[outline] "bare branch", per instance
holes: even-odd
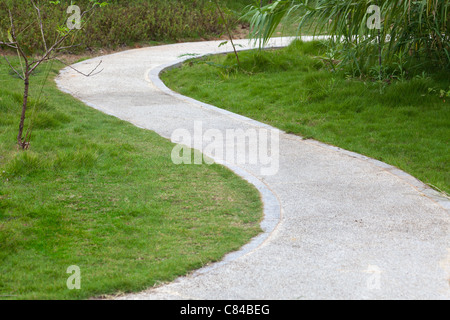
[[[72,48],[81,46],[83,44],[79,43],[81,44],[67,46],[61,47],[56,48],[55,50],[63,50]]]
[[[20,44],[18,42],[16,37],[14,20],[12,14],[10,10],[8,10],[10,18],[11,24],[11,35],[13,42],[16,45],[18,53],[20,54],[25,61],[25,64],[28,65],[28,60],[26,55],[21,48]]]
[[[86,74],[80,71],[68,64],[67,64],[63,61],[57,58],[53,58],[55,59],[62,63],[73,70],[87,77],[93,76],[98,74],[102,72],[104,69],[101,70],[97,72],[95,72],[102,63],[102,60],[98,63],[96,67],[92,69],[90,73]]]
[[[32,64],[28,64],[30,65],[29,73],[33,72],[41,63],[47,60],[49,60],[50,56],[51,53],[55,50],[73,33],[73,29],[71,29],[59,39],[55,40],[55,42],[51,47],[47,49],[45,54],[42,57],[42,58],[36,61]],[[92,12],[91,17],[93,13],[94,8],[95,9],[96,5],[92,5],[94,6],[90,9],[85,11],[81,14],[81,17],[91,12]],[[12,20],[12,17],[10,13],[11,18]]]
[[[69,36],[70,32],[69,32],[65,35],[50,47],[42,57],[33,64],[30,64],[30,69],[29,71],[30,73],[34,71],[40,64],[48,59],[55,48],[56,48]]]
[[[0,45],[4,45],[14,49],[18,49],[17,46],[12,45],[15,43],[9,43],[0,41]]]
[[[96,9],[96,4],[95,4],[91,7],[92,8],[81,13],[81,18],[83,18],[83,16],[87,14]],[[92,12],[91,17],[93,13],[94,12]]]
[[[21,79],[24,81],[25,80],[23,76],[13,67],[5,55],[3,55],[4,59],[5,59],[9,66],[20,78]]]
[[[45,37],[43,28],[43,24],[39,7],[36,4],[34,0],[31,0],[32,3],[34,7],[37,12],[38,20],[40,28],[40,30],[44,46],[45,50],[48,51],[47,45]]]

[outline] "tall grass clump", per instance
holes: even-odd
[[[330,49],[327,53],[328,58],[333,60],[341,67],[351,69],[354,75],[371,75],[385,78],[394,75],[398,78],[420,73],[424,70],[450,68],[450,0],[420,0],[416,1],[406,0],[318,0],[314,1],[306,0],[278,0],[261,7],[258,0],[246,9],[245,16],[250,19],[252,30],[252,37],[264,43],[272,36],[277,26],[288,16],[297,18],[299,31],[306,25],[315,24],[314,34],[319,34],[325,31],[330,37]]]

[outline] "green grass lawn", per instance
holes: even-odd
[[[158,283],[172,280],[212,261],[218,260],[226,253],[239,248],[260,232],[259,223],[262,216],[262,205],[257,190],[222,166],[174,165],[170,159],[173,144],[152,132],[137,128],[130,124],[87,107],[70,96],[58,91],[53,80],[62,64],[45,65],[31,80],[32,99],[26,127],[33,126],[30,151],[18,152],[15,144],[20,115],[22,83],[8,69],[6,63],[0,62],[0,299],[83,299],[100,295],[143,290]],[[81,270],[81,290],[67,290],[67,267],[77,265]],[[44,84],[42,95],[38,98],[41,84]]]
[[[450,89],[450,78],[448,70],[407,80],[381,84],[369,80],[353,79],[343,72],[332,72],[319,57],[325,48],[319,42],[307,43],[296,42],[288,48],[263,52],[243,52],[239,55],[243,65],[239,70],[234,67],[235,61],[233,55],[208,57],[200,61],[190,60],[180,69],[174,69],[161,76],[169,87],[183,94],[274,126],[291,133],[318,140],[377,159],[398,167],[426,183],[450,194],[450,177],[449,173],[450,153],[449,145],[450,129],[450,99],[440,98],[438,91]]]

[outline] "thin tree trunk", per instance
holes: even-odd
[[[381,34],[381,30],[378,30],[378,51],[379,73],[379,80],[382,80],[383,76],[382,61],[382,51]]]
[[[378,31],[378,55],[379,73],[379,80],[382,80],[383,78],[383,70],[382,65],[383,67],[382,54],[382,49],[381,28],[381,11],[380,13],[380,18],[379,16],[380,21],[380,25]],[[380,2],[381,1],[377,0],[377,5],[380,6]]]
[[[227,32],[232,46],[235,54],[238,65],[239,66],[240,66],[240,62],[238,53],[236,49],[233,41],[233,37],[229,29],[228,23],[221,9],[219,4],[216,0],[215,2],[216,4],[222,19],[224,22],[225,27]]]
[[[24,92],[22,110],[20,122],[19,126],[19,130],[17,138],[18,145],[20,146],[22,150],[24,150],[26,146],[26,141],[23,140],[23,133],[24,125],[26,114],[28,100],[29,88],[29,74],[28,67],[25,73],[24,86]]]

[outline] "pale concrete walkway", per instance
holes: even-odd
[[[262,223],[264,233],[238,252],[228,255],[224,260],[165,285],[122,298],[129,299],[450,299],[450,206],[447,200],[412,177],[395,168],[368,158],[296,136],[280,133],[280,149],[279,172],[272,176],[263,176],[258,165],[227,165],[260,189],[265,206],[266,219]],[[66,68],[57,80],[59,87],[93,107],[169,138],[176,129],[182,128],[193,131],[195,121],[201,121],[204,129],[262,129],[268,126],[180,96],[165,88],[156,76],[163,66],[177,62],[180,55],[215,53],[232,50],[229,46],[218,47],[219,41],[169,45],[133,50],[93,59],[77,64],[77,68],[88,72],[101,59],[104,72],[88,79]],[[287,44],[291,39],[274,39],[270,45],[279,46]],[[246,39],[237,42],[248,48]]]

